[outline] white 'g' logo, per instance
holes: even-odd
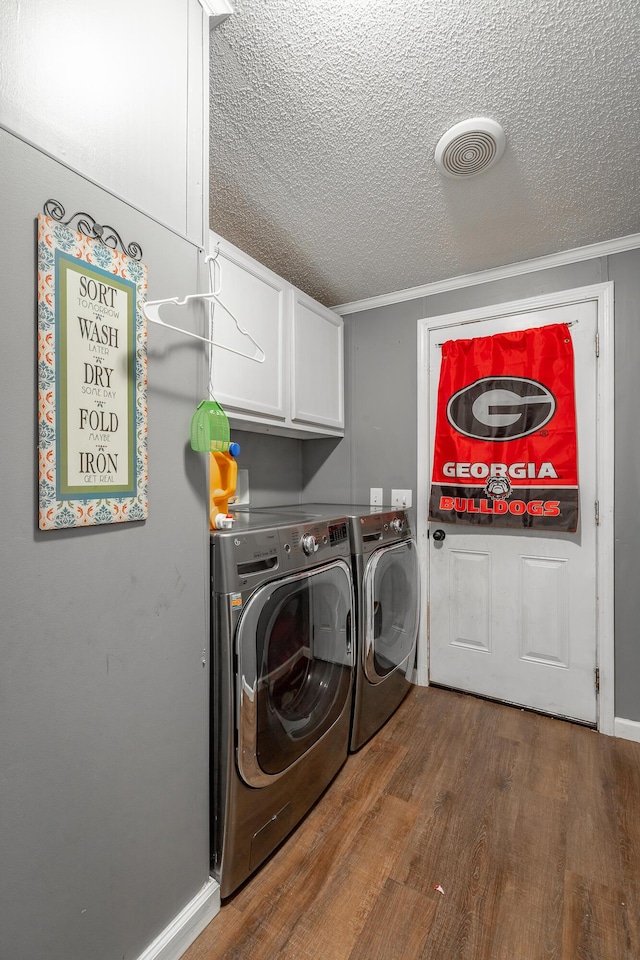
[[[556,411],[556,400],[552,393],[542,384],[530,379],[514,377],[491,377],[478,380],[459,391],[450,398],[447,407],[447,419],[456,431],[471,438],[485,440],[508,441],[524,437],[542,428],[553,416]]]

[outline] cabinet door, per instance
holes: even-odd
[[[269,271],[247,257],[221,243],[215,267],[216,283],[219,288],[219,299],[259,344],[265,355],[264,362],[260,363],[219,348],[212,349],[212,387],[214,396],[226,411],[244,414],[256,414],[281,420],[286,416],[286,393],[284,387],[284,316],[287,284]],[[239,332],[233,319],[216,303],[214,310],[214,340],[242,353],[255,354],[255,349],[251,341]]]
[[[344,428],[344,381],[343,326],[342,318],[298,291],[294,291],[294,302],[292,332],[292,391],[291,416],[293,421],[322,425],[339,429]]]

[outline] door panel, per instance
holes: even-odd
[[[491,594],[491,554],[459,550],[453,549],[450,558],[450,578],[453,630],[449,640],[452,644],[490,652],[491,635],[490,622]]]
[[[597,498],[595,433],[597,392],[595,346],[598,307],[593,300],[535,312],[501,317],[432,330],[429,335],[430,453],[432,462],[441,343],[446,340],[488,335],[554,323],[569,322],[574,348],[577,412],[580,519],[576,534],[437,523],[429,523],[429,674],[434,682],[591,723],[596,722],[596,541],[595,502]],[[433,540],[436,528],[445,532],[445,540]]]

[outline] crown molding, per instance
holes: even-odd
[[[342,316],[447,292],[454,290],[583,261],[616,254],[640,247],[640,234],[634,234],[624,237],[610,240],[533,259],[434,282],[354,302],[333,306],[331,310]]]
[[[233,7],[229,0],[198,0],[209,18],[209,25],[210,31],[217,27],[235,12]]]

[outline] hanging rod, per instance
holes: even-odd
[[[574,320],[566,323],[566,327],[570,327],[578,324],[580,322],[578,320]],[[444,343],[449,341],[445,341],[445,342],[436,343],[435,346],[441,348],[444,344]]]

